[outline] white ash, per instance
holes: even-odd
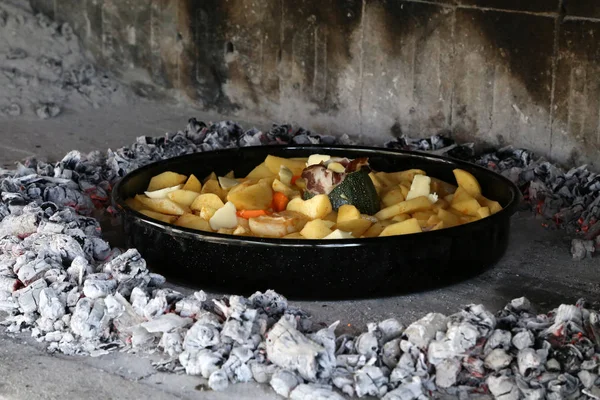
[[[450,316],[431,313],[405,327],[396,318],[368,324],[365,333],[336,335],[338,323],[316,328],[307,314],[288,305],[286,298],[272,291],[258,292],[250,297],[232,296],[210,300],[202,290],[187,297],[164,286],[164,278],[149,271],[142,256],[134,249],[113,249],[102,239],[99,222],[90,216],[97,207],[105,207],[111,186],[127,172],[151,162],[178,155],[221,148],[270,143],[348,143],[346,137],[339,140],[277,125],[271,131],[245,130],[230,121],[208,126],[191,118],[185,130],[167,134],[163,139],[139,138],[134,145],[103,154],[98,151],[85,155],[73,150],[55,165],[30,159],[13,171],[0,170],[0,309],[9,312],[3,324],[10,332],[27,331],[48,345],[49,351],[97,356],[110,351],[152,352],[165,355],[156,368],[202,376],[213,390],[222,390],[232,384],[253,380],[269,385],[288,398],[342,398],[346,396],[372,396],[387,399],[420,399],[448,395],[468,398],[489,391],[500,398],[566,397],[592,391],[596,388],[600,342],[600,316],[581,302],[575,305],[564,305],[547,314],[537,314],[526,298],[515,299],[495,315],[479,305],[471,305]],[[528,165],[526,154],[514,151],[502,160],[509,167],[517,155]],[[465,148],[455,145],[454,152]]]
[[[42,14],[34,15],[28,2],[23,0],[15,0],[0,4],[0,35],[3,39],[0,43],[0,85],[2,89],[0,97],[0,113],[12,117],[27,115],[36,116],[41,119],[53,118],[62,113],[63,109],[80,110],[87,108],[96,108],[109,104],[119,105],[133,102],[136,98],[133,92],[97,68],[81,46],[79,40],[68,23],[58,24]]]

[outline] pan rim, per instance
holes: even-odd
[[[113,206],[118,212],[134,218],[139,222],[153,228],[162,230],[170,236],[192,239],[220,244],[240,246],[255,246],[303,248],[342,248],[381,245],[400,242],[409,242],[418,237],[433,239],[449,236],[453,234],[460,235],[471,230],[498,223],[503,220],[508,220],[515,212],[521,200],[522,195],[516,184],[504,176],[474,163],[419,151],[412,151],[369,146],[343,145],[265,145],[259,146],[236,147],[183,155],[153,162],[129,172],[114,185],[111,195],[111,201]],[[159,164],[167,161],[182,160],[186,158],[194,158],[209,154],[215,155],[221,153],[225,155],[240,152],[248,152],[254,149],[286,151],[303,150],[329,150],[338,151],[349,150],[381,155],[415,157],[440,163],[466,167],[480,171],[484,174],[490,175],[502,181],[509,189],[511,193],[511,198],[507,205],[499,212],[483,219],[447,229],[410,234],[385,237],[340,239],[331,240],[323,239],[293,239],[249,237],[201,231],[177,226],[150,218],[130,208],[119,194],[120,188],[135,176],[155,167]]]

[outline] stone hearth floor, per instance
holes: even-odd
[[[330,323],[339,319],[344,330],[351,332],[365,327],[366,323],[395,316],[406,325],[429,312],[454,313],[468,303],[482,304],[494,313],[515,297],[525,296],[541,311],[547,312],[562,303],[574,304],[581,296],[593,303],[600,298],[599,268],[597,260],[572,261],[569,249],[570,241],[563,231],[550,231],[543,228],[541,220],[527,212],[514,215],[512,223],[512,235],[506,255],[495,267],[478,277],[457,285],[420,294],[369,300],[334,302],[290,302],[312,314],[315,321]],[[197,377],[156,372],[151,365],[154,356],[140,356],[123,353],[114,353],[96,358],[50,355],[27,334],[8,336],[0,329],[0,399],[140,399],[279,399],[267,385],[251,384],[231,385],[225,392],[208,392],[197,389],[201,380]],[[181,129],[192,115],[203,121],[224,119],[220,116],[203,114],[196,111],[147,104],[128,109],[101,109],[82,114],[65,113],[54,119],[44,121],[24,118],[0,118],[0,166],[9,166],[19,159],[32,155],[55,160],[73,149],[85,151],[128,145],[141,135],[157,136],[167,131]],[[191,290],[177,287],[180,292],[187,294]],[[247,128],[249,121],[240,121]],[[262,123],[259,129],[271,125]]]

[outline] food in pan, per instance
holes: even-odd
[[[415,169],[393,172],[377,172],[370,167],[368,158],[351,159],[318,154],[305,158],[283,158],[270,155],[244,178],[236,177],[232,171],[222,177],[212,173],[201,181],[194,175],[186,176],[170,170],[153,177],[144,193],[125,200],[129,207],[155,220],[191,229],[243,236],[300,239],[336,239],[369,238],[418,233],[449,228],[486,218],[503,209],[498,202],[485,197],[476,178],[464,169],[453,170],[456,185],[426,175],[424,170]]]

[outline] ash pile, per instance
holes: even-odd
[[[234,383],[252,381],[268,384],[281,396],[293,399],[340,399],[353,396],[391,399],[462,398],[600,398],[598,362],[600,358],[600,314],[581,303],[562,306],[548,313],[536,313],[525,298],[515,299],[495,315],[480,305],[471,305],[450,316],[433,313],[406,325],[395,319],[368,324],[368,330],[358,335],[336,334],[337,322],[329,326],[318,326],[304,311],[289,306],[285,297],[271,291],[257,292],[249,298],[234,296],[211,299],[201,291],[187,296],[167,286],[164,277],[151,273],[137,250],[112,248],[102,237],[99,222],[91,215],[106,208],[111,186],[126,173],[148,163],[179,155],[230,147],[269,144],[353,144],[347,137],[322,136],[286,125],[274,126],[271,131],[244,130],[232,121],[207,125],[192,118],[185,129],[159,138],[140,137],[133,145],[105,153],[95,152],[85,155],[73,150],[55,165],[30,159],[13,170],[0,170],[0,308],[4,313],[3,325],[8,332],[29,332],[52,352],[98,356],[115,350],[159,354],[163,360],[155,363],[157,369],[198,376],[209,389],[222,390]],[[529,153],[507,150],[479,158],[526,186],[531,199],[553,199],[551,188],[533,182],[550,182],[549,164],[532,162]],[[458,146],[441,137],[404,145],[417,146],[459,157],[472,157],[469,146]],[[555,172],[570,182],[580,169],[569,175]],[[532,173],[534,177],[525,184],[520,181]]]
[[[31,115],[44,119],[56,117],[66,108],[76,110],[92,107],[96,108],[109,104],[116,105],[130,103],[135,100],[135,96],[126,88],[120,85],[112,78],[97,69],[92,60],[88,58],[72,28],[68,23],[58,24],[42,14],[34,15],[28,1],[23,0],[3,1],[0,5],[0,81],[0,115],[10,116]]]
[[[475,163],[490,169],[503,175],[518,185],[531,209],[544,219],[543,225],[550,229],[564,229],[572,237],[571,248],[573,259],[578,260],[592,257],[596,251],[600,249],[600,215],[600,174],[590,171],[585,165],[565,170],[527,150],[508,147],[479,154],[475,153],[473,144],[457,144],[450,138],[436,135],[426,139],[414,139],[403,137],[385,144],[389,148],[430,152]]]

